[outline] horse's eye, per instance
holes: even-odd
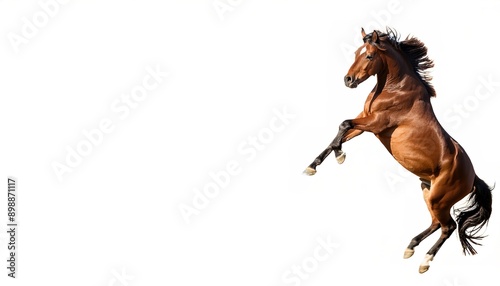
[[[373,55],[367,54],[366,57],[366,59],[371,60],[373,59]]]

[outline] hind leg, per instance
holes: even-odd
[[[456,223],[452,218],[450,214],[450,208],[446,209],[439,210],[440,214],[436,214],[441,225],[441,235],[438,240],[431,248],[427,253],[419,268],[419,272],[422,273],[426,272],[430,268],[430,263],[446,240],[448,239],[456,228]]]
[[[453,219],[450,211],[452,206],[458,201],[457,197],[460,193],[460,191],[456,189],[443,187],[435,185],[428,192],[428,200],[431,212],[434,218],[439,222],[441,229],[441,234],[436,242],[427,253],[419,268],[419,272],[422,273],[426,272],[430,268],[430,263],[433,259],[441,247],[450,236],[456,228],[456,223]]]
[[[406,259],[411,257],[415,253],[414,248],[419,245],[422,241],[433,233],[440,228],[440,224],[437,218],[433,214],[430,203],[429,199],[430,187],[430,182],[421,179],[422,181],[421,187],[426,204],[431,215],[432,221],[430,226],[425,230],[416,236],[412,239],[404,253],[404,258]]]

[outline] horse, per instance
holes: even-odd
[[[403,41],[394,29],[387,28],[386,33],[376,30],[368,34],[361,30],[363,45],[356,50],[354,62],[344,78],[345,85],[350,88],[355,88],[371,76],[376,76],[377,82],[365,101],[364,108],[356,118],[342,121],[336,136],[328,146],[303,172],[307,175],[314,175],[317,168],[333,150],[340,165],[344,162],[346,155],[342,150],[342,144],[366,131],[374,134],[399,164],[420,178],[423,197],[431,216],[431,225],[412,239],[404,252],[404,259],[410,258],[415,252],[415,247],[437,230],[441,228],[441,235],[425,256],[419,267],[419,272],[424,273],[428,270],[432,261],[441,247],[450,236],[457,229],[464,255],[473,255],[477,253],[472,244],[480,245],[478,241],[485,237],[478,232],[488,223],[492,209],[492,188],[476,175],[471,160],[462,146],[447,133],[436,117],[431,104],[431,99],[437,95],[430,81],[429,69],[435,65],[427,54],[427,48],[418,38],[408,36]],[[451,208],[469,194],[464,207],[454,210],[456,221],[452,217]]]

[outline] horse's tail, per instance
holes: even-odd
[[[458,232],[460,241],[462,245],[464,254],[469,254],[473,255],[477,253],[471,244],[481,245],[477,241],[485,237],[478,234],[479,230],[488,223],[492,210],[492,196],[491,192],[494,187],[490,187],[476,175],[474,182],[474,188],[465,207],[456,211],[456,218],[458,225]]]

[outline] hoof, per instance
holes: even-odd
[[[415,251],[416,250],[410,249],[407,248],[404,253],[404,259],[408,259],[408,258],[412,257]]]
[[[424,259],[419,268],[419,273],[421,274],[427,272],[430,266],[430,261],[432,261],[434,256],[435,255],[426,254],[425,258]]]
[[[339,164],[341,164],[345,161],[346,153],[345,153],[341,150],[339,151],[340,155],[337,156],[336,159]]]
[[[422,274],[428,271],[428,270],[430,266],[428,265],[421,265],[419,268],[419,273]]]
[[[314,175],[317,171],[314,169],[310,167],[307,167],[304,171],[303,173],[306,175],[310,176]]]

